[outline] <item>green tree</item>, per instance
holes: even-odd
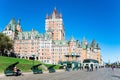
[[[13,48],[13,39],[12,41],[9,37],[2,33],[0,33],[0,55],[3,56],[7,54],[7,51],[11,51]]]

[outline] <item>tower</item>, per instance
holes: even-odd
[[[16,29],[18,32],[22,32],[22,29],[20,23],[20,21],[22,20],[18,19],[18,23],[17,24]]]
[[[61,13],[59,14],[56,9],[55,7],[51,15],[50,16],[46,15],[45,25],[45,29],[47,34],[51,35],[52,39],[55,40],[64,40],[65,39],[65,35],[63,23],[62,17]]]
[[[17,24],[14,18],[12,18],[9,23],[8,23],[3,31],[3,32],[6,36],[10,36],[8,37],[13,40],[15,36],[16,24]]]
[[[18,24],[14,18],[12,18],[3,31],[4,34],[7,34],[5,35],[11,37],[9,38],[13,40],[17,37],[18,33],[18,32],[22,32],[22,29],[20,25],[20,19],[18,19]]]

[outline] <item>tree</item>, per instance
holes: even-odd
[[[0,55],[3,56],[7,55],[8,51],[10,52],[13,48],[13,39],[12,41],[9,37],[2,33],[0,33]]]

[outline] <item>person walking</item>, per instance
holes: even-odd
[[[89,70],[89,66],[87,64],[86,69],[87,67],[87,73]]]
[[[93,71],[93,64],[91,64],[90,67],[91,67],[91,71]]]
[[[112,66],[112,70],[114,71],[115,66]]]
[[[96,68],[95,66],[96,70],[98,69],[97,65]]]

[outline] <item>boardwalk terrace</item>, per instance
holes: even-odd
[[[15,20],[16,19],[12,19],[8,25],[7,25],[3,31],[6,35],[10,36],[10,38],[14,40],[14,51],[18,56],[19,58],[23,58],[28,59],[34,55],[35,55],[35,59],[41,61],[45,63],[56,64],[58,64],[59,61],[67,61],[67,59],[65,55],[73,55],[73,56],[77,55],[80,56],[76,59],[72,58],[69,60],[73,61],[77,60],[79,62],[83,63],[84,59],[93,59],[98,61],[100,66],[103,62],[101,58],[100,48],[98,42],[97,44],[96,40],[93,40],[92,43],[88,43],[88,42],[85,37],[81,42],[79,40],[75,40],[73,36],[72,36],[70,40],[66,40],[65,37],[65,32],[63,23],[62,14],[58,12],[56,8],[55,7],[51,15],[46,15],[45,26],[45,30],[46,32],[42,34],[38,32],[39,31],[33,29],[30,31],[28,31],[24,32],[20,24],[20,20],[19,19],[17,23]],[[12,38],[11,36],[12,34]]]
[[[7,77],[3,76],[1,77],[0,75],[0,79],[3,80],[120,80],[120,74],[119,76],[120,72],[120,69],[115,69],[113,72],[111,68],[105,69],[107,68],[102,68],[104,69],[100,69],[96,71],[96,70],[91,72],[87,72],[83,70],[76,71],[72,71],[68,72],[62,71],[60,73],[60,71],[53,74],[48,73],[44,73],[40,75],[36,75],[28,73],[29,74],[24,74],[24,76],[20,76],[16,77],[12,76],[13,77]]]

